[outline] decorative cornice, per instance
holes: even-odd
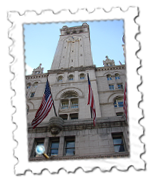
[[[93,120],[81,121],[76,121],[76,119],[74,123],[74,121],[64,121],[63,128],[62,126],[62,131],[79,130],[91,129],[106,128],[116,127],[120,127],[124,126],[122,127],[128,126],[127,121],[122,117],[116,117],[116,120],[112,120],[112,117],[111,119],[107,118],[107,121],[99,120],[98,119],[95,128],[92,121]],[[50,132],[50,128],[49,128],[47,123],[43,125],[39,127],[39,126],[34,129],[32,127],[29,123],[28,125],[28,132],[31,133],[41,133]]]
[[[116,70],[125,69],[125,65],[118,65],[116,66],[112,66],[100,67],[96,68],[96,71],[103,71]]]
[[[65,72],[69,72],[80,71],[84,71],[94,69],[96,71],[104,71],[121,69],[125,69],[125,65],[111,66],[101,67],[97,67],[94,65],[90,66],[82,67],[75,67],[63,69],[49,70],[48,69],[48,73],[38,74],[26,75],[26,80],[36,79],[41,78],[45,78],[50,74],[61,74]]]
[[[124,89],[115,89],[113,90],[102,91],[98,91],[99,94],[105,93],[109,92],[107,93],[112,92],[114,93],[114,92],[118,93],[119,92],[124,93]]]
[[[30,75],[26,75],[26,80],[28,80],[31,79],[29,80],[34,79],[43,78],[47,78],[48,74],[49,73],[45,73],[43,74],[36,74],[38,75],[34,74]]]
[[[49,74],[57,74],[55,73],[60,74],[61,74],[65,72],[70,72],[79,71],[83,71],[93,69],[95,70],[96,66],[94,64],[93,66],[79,67],[74,67],[63,69],[49,70],[48,71]]]

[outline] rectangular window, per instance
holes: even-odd
[[[71,99],[71,108],[78,108],[78,99]]]
[[[70,119],[73,120],[77,120],[78,118],[78,113],[73,113],[75,114],[70,114]]]
[[[121,84],[116,84],[118,85],[118,89],[123,89],[123,85]]]
[[[114,90],[114,85],[109,85],[109,89],[112,90]]]
[[[51,138],[50,141],[49,146],[49,150],[48,155],[51,156],[57,156],[58,155],[59,143],[59,138]]]
[[[66,156],[70,156],[75,155],[75,137],[68,137],[66,138],[65,139],[65,154]]]
[[[36,154],[36,150],[35,152],[37,145],[44,145],[44,138],[36,138],[34,144],[34,146],[32,156],[35,157],[41,157],[43,155],[40,155]]]
[[[123,107],[123,101],[119,102],[118,103],[118,107]]]
[[[30,96],[30,97],[34,97],[35,93],[36,92],[32,92]]]
[[[117,134],[112,134],[114,148],[115,153],[116,152],[124,152],[125,150],[124,143],[123,134],[121,133],[115,133]]]
[[[123,112],[119,112],[115,114],[118,116],[123,116]]]
[[[61,105],[61,109],[68,109],[69,103],[69,101],[67,100],[62,100]]]
[[[68,115],[66,114],[62,114],[58,115],[64,120],[67,120],[68,119]]]

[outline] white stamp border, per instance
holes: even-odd
[[[141,83],[140,76],[137,72],[140,65],[140,59],[136,56],[136,52],[140,49],[139,42],[135,38],[139,31],[139,27],[135,20],[138,15],[138,8],[134,7],[130,7],[124,12],[119,8],[113,8],[108,12],[101,8],[96,9],[92,12],[89,12],[85,9],[81,9],[74,13],[69,10],[63,10],[56,13],[51,10],[45,10],[38,14],[34,11],[27,11],[22,15],[17,12],[8,12],[8,19],[12,24],[9,30],[9,37],[13,42],[9,49],[9,54],[15,59],[11,64],[11,72],[15,75],[13,80],[11,82],[11,87],[15,94],[12,98],[12,108],[14,108],[13,119],[13,123],[17,124],[17,128],[13,131],[13,139],[18,142],[16,147],[14,147],[14,156],[17,160],[14,171],[16,175],[20,175],[25,174],[26,171],[30,171],[35,174],[41,174],[44,169],[46,169],[51,173],[58,173],[60,169],[64,169],[67,172],[75,172],[77,168],[82,168],[86,172],[91,171],[95,168],[100,168],[100,170],[104,172],[109,171],[115,167],[120,171],[124,171],[128,170],[132,166],[137,170],[141,170],[145,169],[145,161],[141,157],[144,152],[145,154],[145,148],[144,143],[141,142],[140,138],[144,132],[144,128],[139,122],[143,117],[142,110],[138,107],[141,100],[142,93],[138,91],[138,87]],[[36,162],[28,162],[28,153],[26,109],[25,82],[25,74],[24,51],[23,28],[23,23],[43,23],[75,21],[86,21],[107,20],[111,20],[114,19],[123,19],[124,21],[125,40],[127,73],[128,93],[128,107],[129,129],[130,151],[130,158],[118,158],[96,159],[68,160]]]

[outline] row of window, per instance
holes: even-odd
[[[81,33],[84,31],[82,30],[78,30],[80,31],[73,30],[75,31],[68,31],[67,30],[66,35],[72,34]]]
[[[35,82],[32,86],[36,88],[38,86],[38,82]],[[29,82],[27,85],[27,89],[30,89],[31,88],[31,84]]]
[[[69,81],[71,81],[75,78],[74,77],[73,75],[69,75],[68,78]],[[57,80],[59,81],[57,82],[62,82],[63,80],[63,76],[59,76]],[[85,79],[85,74],[81,73],[83,74],[80,74],[80,79],[82,79],[80,80]],[[119,74],[115,74],[115,78],[116,80],[119,79],[120,79],[120,78]],[[107,75],[107,80],[112,80],[112,79],[111,75]],[[29,82],[27,85],[27,89],[30,89],[31,88],[31,84]],[[38,82],[35,82],[33,85],[33,87],[37,87],[38,86]]]
[[[79,107],[78,104],[78,96],[76,92],[69,91],[65,93],[64,93],[62,97],[60,98],[62,98],[60,104],[60,109],[64,110],[64,109],[68,110],[73,109],[77,109]],[[117,107],[123,107],[123,97],[116,97],[114,100],[114,105],[115,109]],[[35,94],[35,92],[31,92],[30,97],[31,98],[33,98]],[[73,119],[71,118],[65,117],[68,116],[69,115],[65,115],[63,116],[64,118],[62,119],[66,120],[66,118],[69,119]],[[77,114],[75,119],[78,119],[78,115]]]
[[[120,79],[120,75],[119,74],[115,74],[114,78],[117,80],[118,79]],[[112,76],[111,75],[107,75],[107,80],[112,80]]]
[[[117,84],[118,89],[123,89],[123,85],[124,84],[121,83]],[[114,90],[114,85],[112,84],[109,85],[109,90]],[[30,96],[30,97],[34,97],[35,92],[32,92]],[[30,89],[31,85],[29,83],[27,86],[27,89]],[[36,88],[38,84],[39,83],[36,83],[32,86]],[[58,79],[58,82],[61,82],[62,80],[62,78]],[[73,78],[72,76],[69,80],[71,80],[69,81],[73,80]],[[83,77],[83,79],[84,79],[84,78]]]
[[[73,75],[69,75],[68,78],[69,81],[71,81],[75,78],[74,77]],[[62,82],[63,80],[63,76],[59,76],[58,78],[58,82]],[[85,74],[80,74],[80,79],[82,79],[80,80],[85,79]]]
[[[120,83],[118,84],[117,85],[118,90],[119,89],[123,89],[123,85],[124,84]],[[112,84],[109,85],[109,90],[114,90],[114,85]]]
[[[72,113],[70,114],[60,114],[59,116],[64,120],[77,120],[78,118],[78,113]]]
[[[70,81],[74,80],[74,76],[72,75],[71,74],[68,78],[69,82]],[[58,82],[62,82],[63,80],[63,76],[59,76],[57,80]],[[81,80],[85,79],[85,75],[84,74],[80,74],[80,78]],[[27,85],[27,89],[30,89],[31,88],[31,84],[29,82]],[[36,84],[35,82],[32,86],[36,88],[38,85],[37,81]]]
[[[123,135],[122,133],[113,133],[112,135],[114,151],[117,152],[124,152],[125,150],[126,149],[124,140]],[[63,149],[64,149],[63,155],[66,156],[74,156],[75,154],[75,136],[73,137],[65,137],[64,145]],[[50,138],[49,145],[48,143],[47,155],[49,156],[58,155],[59,147],[59,138]],[[39,145],[44,145],[44,138],[40,139],[35,139],[35,143],[33,151],[31,156],[34,157],[38,157],[43,155],[37,155],[35,151],[36,146]]]
[[[78,120],[78,113],[72,113],[70,114],[60,114],[59,117],[60,117],[64,120]],[[117,111],[116,116],[123,116],[123,112],[118,112]],[[121,101],[119,105],[118,103],[118,107],[123,107],[123,103]],[[117,106],[116,105],[116,107],[117,107]]]

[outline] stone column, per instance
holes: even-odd
[[[67,114],[67,120],[70,120],[70,114]]]
[[[47,154],[48,153],[48,149],[49,137],[46,137],[44,141],[45,153]]]
[[[58,156],[63,156],[64,148],[64,137],[60,137],[59,144]]]
[[[68,109],[69,108],[71,108],[71,99],[69,99]]]
[[[29,157],[31,157],[32,153],[34,147],[33,147],[35,139],[33,138],[29,138],[28,141],[28,148],[29,152],[28,150],[29,155],[28,153]],[[35,151],[35,150],[34,149],[34,151]]]

